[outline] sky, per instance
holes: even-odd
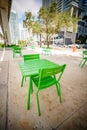
[[[20,22],[23,18],[24,20],[24,13],[27,11],[31,11],[33,15],[37,15],[37,13],[42,5],[42,0],[13,0],[11,9],[17,12],[19,20]]]

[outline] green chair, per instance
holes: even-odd
[[[83,67],[85,64],[87,60],[87,51],[85,49],[82,53],[83,57],[79,65],[81,67]]]
[[[18,54],[21,56],[22,56],[22,51],[20,47],[15,45],[15,46],[12,47],[13,55],[13,59],[17,53]]]
[[[60,104],[62,101],[62,99],[60,85],[60,80],[65,69],[66,65],[66,64],[53,68],[48,68],[40,69],[39,71],[39,75],[37,76],[33,76],[31,77],[31,81],[34,82],[35,85],[37,90],[36,91],[36,98],[38,110],[38,114],[40,117],[41,113],[40,108],[39,99],[38,95],[39,91],[45,89],[54,85],[56,85],[56,87],[57,93],[60,98]],[[29,96],[28,109],[30,109],[30,100],[31,88],[29,88]]]
[[[35,49],[35,46],[33,45],[29,47],[32,49]]]
[[[45,54],[51,54],[51,48],[48,48],[42,47],[42,53]]]
[[[25,54],[27,55],[23,55],[24,62],[26,62],[30,60],[40,59],[40,54]],[[23,85],[24,79],[24,77],[26,81],[26,77],[23,76],[22,79],[21,84],[21,88]]]
[[[38,59],[40,59],[40,54],[25,54],[27,55],[23,55],[24,61],[25,62],[29,60]]]

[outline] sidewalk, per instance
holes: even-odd
[[[73,53],[72,48],[65,48],[58,47],[51,49],[51,54],[54,55],[65,55],[69,56],[67,55],[71,56],[82,57],[82,49],[77,49],[75,53],[74,51]],[[43,54],[42,48],[38,47],[37,47],[34,49],[33,49],[29,47],[27,47],[27,50],[34,50],[39,53],[42,54]],[[48,54],[50,54],[49,52]]]
[[[87,128],[87,64],[82,68],[78,67],[81,60],[81,55],[77,56],[65,54],[64,53],[59,55],[47,55],[41,54],[41,58],[44,58],[52,61],[56,63],[61,64],[66,63],[67,65],[66,69],[61,80],[61,84],[62,96],[63,100],[62,104],[59,103],[59,99],[56,93],[55,87],[47,88],[49,89],[40,92],[39,95],[40,100],[41,112],[42,113],[40,117],[37,114],[37,110],[35,92],[36,92],[34,87],[34,93],[31,95],[31,107],[29,111],[26,108],[27,98],[28,82],[29,84],[28,77],[22,88],[20,87],[21,81],[21,74],[18,63],[23,60],[22,58],[18,56],[13,59],[11,50],[7,50],[4,54],[4,57],[2,62],[0,62],[0,130],[68,130],[66,129],[73,130],[86,130]],[[23,54],[38,53],[37,51],[26,49],[22,51]],[[0,54],[2,53],[1,51]]]

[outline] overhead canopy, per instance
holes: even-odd
[[[10,37],[9,24],[10,11],[11,9],[12,0],[0,0],[0,25],[2,29],[3,33],[5,39],[4,39],[6,44],[10,44]]]

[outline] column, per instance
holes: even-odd
[[[71,8],[71,18],[73,16],[73,12],[74,8],[72,6]]]
[[[10,45],[11,43],[10,36],[9,23],[8,18],[8,14],[6,10],[5,9],[1,9],[1,15],[2,25],[3,31],[5,38],[5,43]]]

